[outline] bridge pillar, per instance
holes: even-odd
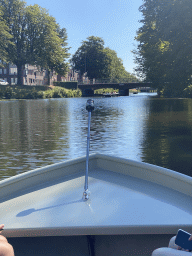
[[[94,90],[90,89],[86,89],[82,90],[82,96],[86,97],[87,95],[87,97],[95,95],[94,94]]]
[[[129,96],[129,89],[119,89],[119,95],[122,96]]]

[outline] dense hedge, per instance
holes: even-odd
[[[76,90],[78,85],[77,81],[70,81],[68,82],[54,82],[54,86],[57,86],[62,87],[67,89]]]

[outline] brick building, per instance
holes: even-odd
[[[23,72],[23,84],[26,85],[46,85],[47,83],[47,71],[45,70],[40,70],[35,66],[31,66],[33,65],[26,64],[25,67],[22,72]],[[6,81],[11,85],[13,85],[17,84],[17,66],[15,65],[9,64],[4,68],[0,68],[0,78],[4,79]],[[53,76],[52,80],[56,79],[56,75],[54,76]]]
[[[23,70],[23,85],[47,85],[48,83],[48,74],[47,70],[45,70],[29,64],[26,64]],[[89,81],[85,76],[81,77],[79,73],[74,71],[75,70],[70,69],[68,73],[65,76],[57,75],[53,72],[51,72],[50,77],[50,84],[53,85],[53,82],[58,81],[66,82],[67,81],[82,81],[85,83]],[[17,84],[17,66],[15,65],[9,64],[4,68],[0,68],[0,78],[4,79],[6,81],[11,85],[13,85]]]
[[[57,75],[57,81],[62,82],[75,81],[79,81],[80,75],[79,77],[79,73],[75,72],[74,72],[71,68],[65,76]]]

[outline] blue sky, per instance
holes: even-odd
[[[68,46],[71,47],[70,53],[74,54],[83,41],[90,36],[97,36],[103,38],[106,47],[116,51],[118,56],[123,60],[124,67],[127,71],[132,73],[135,66],[133,54],[130,52],[136,48],[136,42],[134,39],[137,30],[142,24],[138,22],[141,18],[141,14],[138,9],[142,4],[142,0],[25,0],[28,5],[38,4],[40,6],[47,9],[52,16],[56,18],[57,23],[59,23],[61,27],[67,28],[68,40]]]

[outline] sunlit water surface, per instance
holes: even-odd
[[[141,93],[136,95],[131,94],[127,97],[101,98],[94,98],[95,105],[95,109],[92,113],[91,122],[91,130],[90,153],[102,153],[146,162],[165,167],[190,175],[191,175],[192,157],[192,99],[159,99],[153,96],[156,94],[145,93]],[[43,166],[78,157],[85,156],[86,150],[88,115],[85,107],[87,98],[71,98],[69,99],[30,100],[0,101],[0,179],[2,179]]]

